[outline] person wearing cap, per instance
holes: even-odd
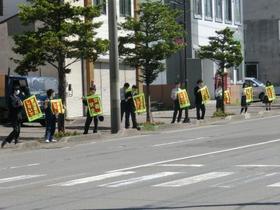
[[[182,109],[180,107],[178,96],[178,91],[182,90],[180,88],[180,82],[176,82],[174,87],[171,92],[171,98],[173,101],[173,109],[174,109],[172,122],[171,122],[172,124],[175,123],[176,119],[176,117],[177,119],[178,124],[181,120],[182,114]],[[177,114],[178,114],[178,118],[177,118]],[[179,114],[177,113],[179,112]]]
[[[135,108],[133,97],[136,92],[137,88],[135,85],[131,88],[126,89],[125,97],[126,103],[125,108],[126,106],[125,113],[125,127],[127,130],[130,126],[130,122],[129,121],[131,115],[133,127],[131,128],[139,129],[136,119]]]
[[[121,105],[120,103],[121,111],[121,122],[123,121],[123,117],[125,113],[126,108],[125,105],[126,107],[125,95],[126,91],[130,86],[130,84],[129,83],[125,83],[124,86],[120,89],[120,93]]]
[[[98,119],[100,119],[100,121],[103,121],[103,116],[97,116],[91,117],[90,114],[89,110],[87,108],[87,116],[86,121],[84,127],[84,133],[82,134],[88,134],[88,133],[92,119],[94,122],[94,126],[93,133],[97,133],[98,127]],[[96,91],[96,87],[94,84],[92,87],[91,85],[89,92],[87,96],[91,96],[95,95]],[[86,106],[88,106],[87,100],[86,97],[83,97],[82,100],[83,100],[83,104]]]
[[[11,143],[14,139],[14,143],[16,144],[18,143],[18,139],[20,135],[20,131],[22,119],[22,116],[23,104],[19,96],[20,92],[20,87],[18,86],[14,86],[13,90],[13,94],[9,97],[9,101],[8,105],[11,123],[13,128],[12,132],[10,133],[6,139],[2,141],[1,148],[3,148],[4,147],[6,143]]]
[[[52,89],[48,89],[47,92],[47,97],[44,103],[45,117],[46,123],[45,140],[46,143],[52,142],[56,142],[57,141],[53,138],[55,133],[56,127],[57,116],[52,112],[51,107],[51,101],[54,97],[54,90]]]

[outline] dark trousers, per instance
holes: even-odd
[[[187,106],[185,109],[184,107],[185,113],[185,117],[183,122],[185,123],[189,123],[190,122],[189,113],[189,109]]]
[[[125,128],[129,128],[130,124],[130,115],[132,119],[132,122],[133,128],[137,128],[138,125],[137,124],[136,116],[135,111],[133,108],[126,108],[125,115]]]
[[[216,111],[217,111],[222,108],[222,105],[223,101],[221,97],[217,97],[219,98],[216,98]]]
[[[123,120],[123,115],[124,117],[126,106],[125,108],[126,104],[125,100],[121,100],[121,105],[120,103],[121,109],[121,123]]]
[[[172,122],[173,124],[176,120],[177,114],[178,114],[177,122],[180,122],[182,117],[182,111],[184,111],[180,108],[179,101],[180,100],[175,100],[174,103],[174,109]],[[178,113],[179,111],[179,115]]]
[[[52,141],[53,139],[54,133],[55,135],[56,125],[56,117],[46,117],[46,124],[45,139],[46,140]]]
[[[204,119],[205,113],[205,109],[206,111],[205,106],[204,104],[196,104],[196,112],[197,120]],[[200,116],[200,112],[201,110],[201,114]]]
[[[94,121],[94,128],[93,132],[96,133],[98,128],[98,116],[91,117],[89,113],[90,112],[87,112],[87,116],[84,128],[84,134],[88,134],[88,132],[90,125],[92,121],[93,118]]]
[[[19,121],[15,121],[13,122],[12,123],[13,130],[12,131],[4,141],[3,143],[5,144],[6,142],[11,143],[14,139],[16,144],[18,142],[19,134],[20,136],[21,122]]]

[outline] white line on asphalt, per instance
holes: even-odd
[[[158,173],[144,176],[128,179],[126,180],[122,180],[105,184],[99,185],[101,187],[110,187],[114,188],[115,187],[119,187],[124,186],[141,182],[147,181],[164,177],[174,175],[180,173],[178,172],[160,172],[162,173]]]
[[[41,164],[39,163],[31,163],[33,164],[29,164],[20,166],[13,166],[9,168],[11,169],[15,169],[27,167],[37,166]]]
[[[204,174],[194,176],[181,179],[173,181],[162,183],[163,184],[153,185],[156,187],[179,187],[193,184],[201,182],[206,181],[213,179],[219,178],[231,175],[234,173],[232,172],[212,172]]]
[[[24,180],[29,179],[35,178],[39,177],[46,176],[46,174],[42,174],[40,175],[25,175],[17,176],[13,177],[5,178],[0,179],[0,184],[6,183],[9,182]]]
[[[23,184],[16,185],[4,187],[0,187],[0,189],[13,189],[21,187],[25,187],[30,185],[39,184],[47,182],[55,181],[68,178],[74,177],[81,176],[85,175],[85,173],[81,173],[79,174],[70,175],[66,176],[60,177],[49,179],[42,180],[34,182],[31,182]]]
[[[100,181],[105,179],[112,178],[120,176],[127,175],[135,173],[136,172],[130,171],[126,171],[128,172],[121,172],[109,173],[95,176],[87,177],[79,179],[72,180],[65,182],[49,185],[47,186],[72,186],[80,184],[90,183],[91,182]]]
[[[280,167],[280,165],[235,165],[238,167],[254,167],[258,168],[259,166],[259,168],[266,167]]]
[[[227,149],[221,150],[205,153],[194,155],[178,158],[161,161],[144,164],[130,167],[119,169],[108,171],[111,172],[117,172],[121,171],[132,170],[140,168],[152,166],[162,164],[178,161],[182,160],[191,159],[195,158],[208,156],[218,154],[234,151],[239,150],[255,147],[256,147],[268,144],[280,142],[280,139],[275,139],[277,140],[272,140],[258,143],[241,146]]]
[[[170,145],[183,143],[190,142],[197,140],[209,138],[210,137],[199,137],[197,138],[196,138],[184,140],[177,141],[165,143],[152,145],[153,147],[157,147],[166,146]]]
[[[205,165],[201,164],[162,164],[157,166],[168,167],[202,167]]]

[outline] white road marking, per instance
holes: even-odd
[[[197,138],[190,139],[186,140],[183,140],[171,142],[166,143],[158,144],[153,145],[153,147],[157,147],[166,146],[170,145],[183,143],[190,142],[197,140],[209,138],[210,137],[199,137]]]
[[[20,168],[29,167],[40,165],[40,163],[31,163],[33,164],[29,164],[20,166],[13,166],[9,168],[11,169],[16,169]]]
[[[264,167],[280,167],[280,165],[235,165],[238,167],[261,167],[259,168]]]
[[[46,174],[42,174],[40,175],[25,175],[17,176],[13,177],[5,178],[0,179],[0,184],[6,183],[9,182],[24,180],[29,179],[35,178],[39,177],[46,176]]]
[[[168,167],[202,167],[205,165],[201,164],[162,164],[157,166]]]
[[[177,174],[180,172],[160,172],[162,173],[158,173],[144,176],[128,179],[126,180],[122,180],[105,184],[99,185],[101,187],[119,187],[128,185],[137,183],[146,181],[160,178]]]
[[[82,178],[60,183],[49,185],[47,186],[72,186],[80,184],[90,183],[91,182],[100,181],[105,179],[112,178],[120,176],[127,175],[135,173],[136,172],[128,171],[126,172],[122,172],[108,173],[100,175],[88,177]]]
[[[117,172],[129,170],[132,170],[140,168],[152,166],[162,164],[178,161],[196,158],[208,156],[218,154],[240,150],[255,147],[261,146],[274,143],[280,142],[280,139],[275,139],[277,140],[272,140],[258,143],[241,146],[227,149],[214,151],[212,152],[205,153],[194,155],[177,158],[161,161],[144,164],[130,167],[119,169],[113,170],[108,172]]]
[[[233,174],[233,172],[211,172],[209,173],[203,174],[195,176],[185,178],[173,181],[162,183],[163,184],[153,185],[156,187],[179,187],[193,184],[201,182],[206,181],[213,179],[224,177]]]

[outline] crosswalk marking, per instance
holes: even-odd
[[[130,171],[126,171],[128,172],[122,172],[108,173],[100,175],[88,177],[83,178],[79,179],[72,180],[65,182],[49,185],[50,186],[72,186],[80,184],[83,184],[91,182],[100,181],[105,179],[112,178],[120,176],[127,175],[135,173],[136,172]]]
[[[35,178],[39,177],[46,176],[45,174],[40,174],[42,175],[25,175],[17,176],[13,177],[5,178],[0,179],[0,184],[10,182],[23,180]]]
[[[181,179],[173,181],[162,183],[163,184],[153,185],[156,187],[177,187],[189,185],[205,181],[213,179],[227,176],[233,174],[233,172],[212,172],[204,174],[194,176]]]
[[[102,187],[118,187],[133,184],[146,181],[151,180],[168,176],[174,175],[179,173],[181,172],[160,172],[162,173],[158,173],[150,175],[143,176],[129,179],[125,180],[118,181],[105,184],[101,185],[98,186]]]

